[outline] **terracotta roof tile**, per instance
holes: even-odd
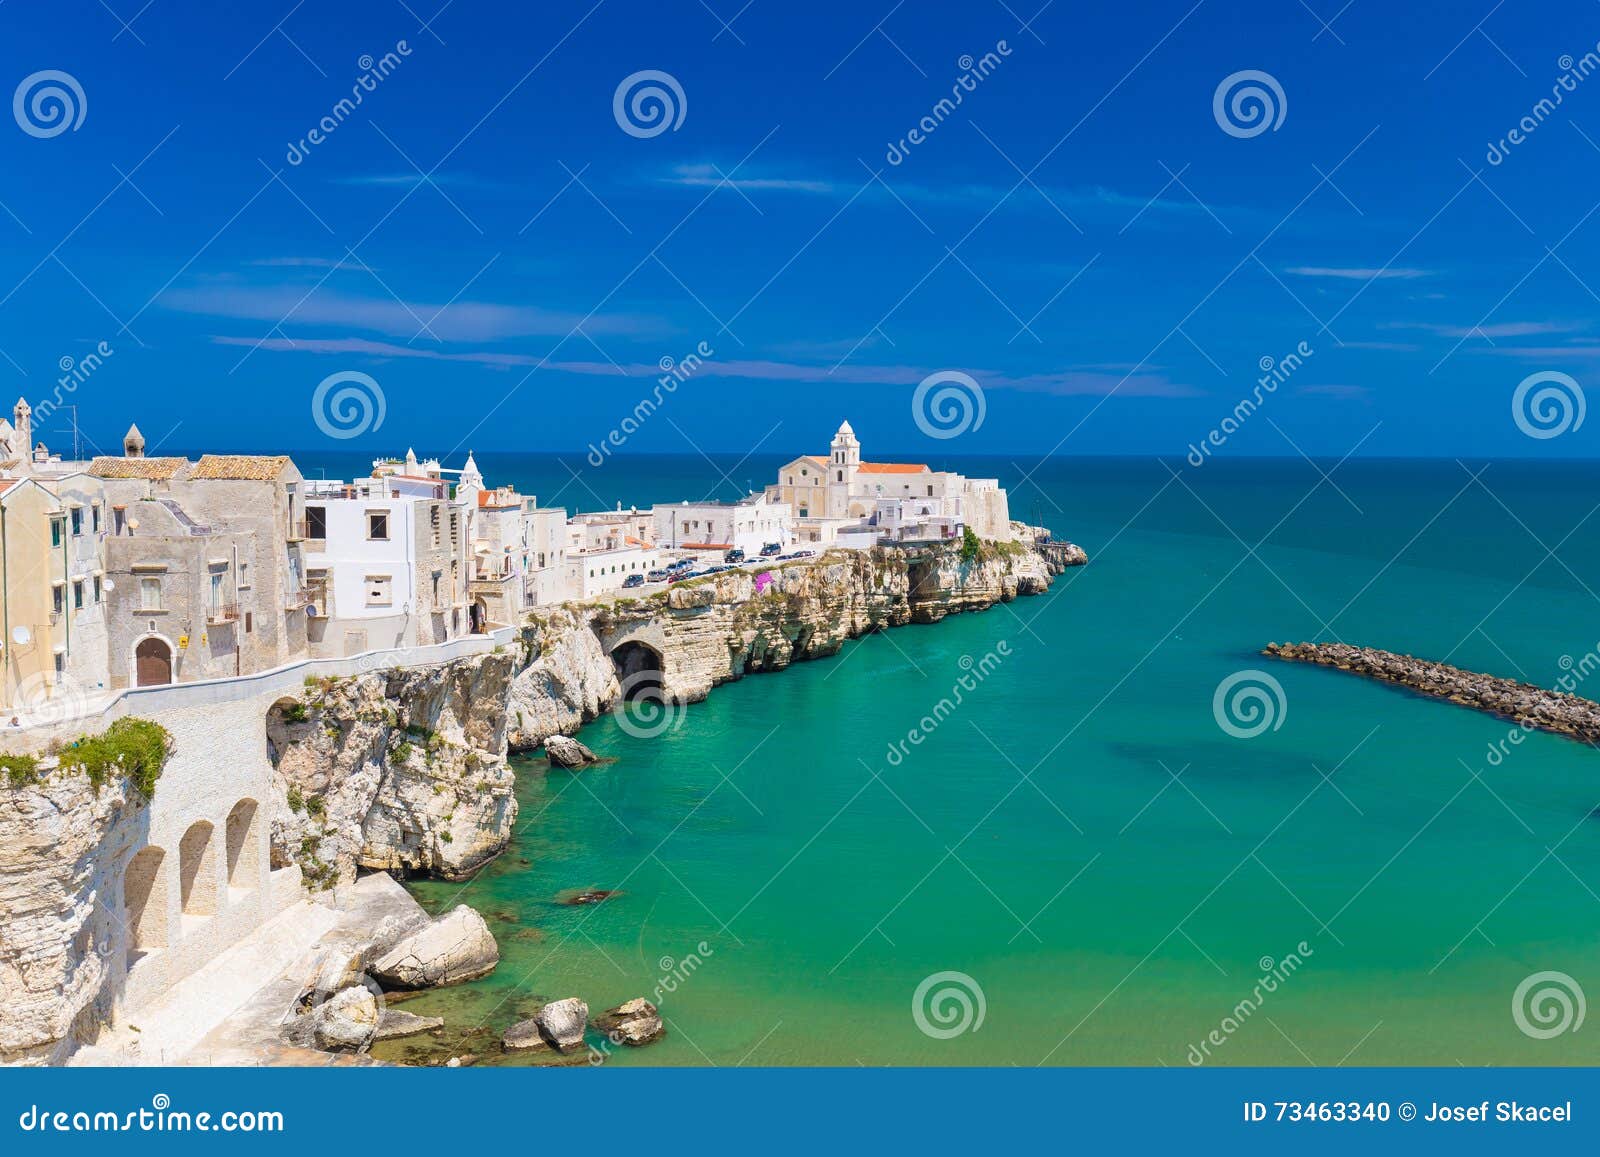
[[[927,472],[929,468],[926,464],[896,463],[874,463],[862,462],[858,468],[858,473],[869,474],[899,474],[922,473]]]
[[[98,456],[90,462],[88,473],[101,478],[125,479],[170,480],[189,464],[187,459],[180,457],[151,457],[129,458],[109,456]]]
[[[279,477],[289,462],[288,456],[224,455],[202,455],[188,476],[192,480],[211,480],[272,481]]]

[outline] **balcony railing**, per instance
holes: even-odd
[[[237,621],[239,617],[238,603],[218,603],[208,607],[206,613],[206,620],[209,625],[218,625]]]

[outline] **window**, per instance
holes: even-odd
[[[843,482],[844,478],[844,474],[842,470],[837,472],[837,481]]]
[[[52,588],[52,613],[58,615],[62,613],[64,609],[64,587],[60,585],[54,585]]]
[[[73,601],[75,610],[81,610],[84,605],[84,584],[81,579],[73,581]]]
[[[91,508],[91,529],[93,533],[99,533],[101,529],[101,509],[99,503],[94,503]]]
[[[249,563],[241,561],[238,565],[238,586],[241,590],[250,588],[249,567]]]
[[[125,510],[118,508],[113,511],[114,517],[114,533],[120,535],[124,529]]]
[[[223,582],[224,576],[220,571],[210,574],[210,605],[213,612],[220,610],[224,603],[224,593]]]
[[[54,657],[54,669],[56,674],[60,676],[65,674],[66,655],[62,653],[57,653]]]
[[[93,599],[96,604],[102,603],[102,580],[101,576],[97,575],[92,579],[93,595]]]
[[[83,528],[83,516],[81,507],[73,507],[70,512],[71,526],[71,532],[74,537],[81,537]]]
[[[366,580],[366,604],[370,606],[383,606],[392,605],[392,575],[367,575]]]
[[[368,540],[385,541],[389,539],[389,516],[387,512],[372,511],[368,513]]]
[[[326,539],[326,508],[318,506],[307,506],[306,511],[306,537],[313,540]]]
[[[932,485],[927,486],[927,496],[932,497],[934,492],[934,489]]]
[[[156,577],[142,577],[140,581],[140,590],[141,600],[140,607],[142,611],[158,611],[162,609],[162,586],[161,579]]]
[[[253,613],[246,611],[244,617],[244,628],[246,633],[251,633],[253,630]]]
[[[62,545],[63,537],[63,527],[62,520],[58,518],[51,518],[51,546],[57,548]]]

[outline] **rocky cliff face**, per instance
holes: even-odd
[[[124,780],[106,783],[96,792],[85,776],[56,774],[37,786],[0,786],[0,994],[0,1064],[57,1064],[107,1020],[117,983],[124,974],[129,941],[120,919],[122,903],[116,871],[142,839],[147,812],[142,796]]]
[[[918,556],[899,551],[837,552],[817,561],[776,566],[767,572],[732,571],[639,599],[541,609],[531,615],[516,644],[503,653],[460,659],[432,668],[378,672],[309,686],[298,702],[275,706],[267,722],[268,740],[284,801],[273,819],[273,849],[278,863],[297,862],[313,886],[348,882],[358,867],[428,872],[451,879],[466,876],[506,847],[517,811],[506,753],[535,750],[551,735],[572,733],[616,704],[625,681],[615,657],[631,644],[652,653],[665,694],[682,702],[702,699],[718,684],[838,652],[848,639],[912,622],[926,623],[1047,590],[1062,563],[1021,548],[987,544],[977,558],[964,561],[954,546],[932,548]]]
[[[513,776],[507,764],[507,703],[516,656],[508,652],[455,660],[429,668],[383,671],[309,685],[299,701],[275,705],[267,720],[267,739],[283,801],[273,818],[274,863],[299,863],[310,884],[327,886],[352,880],[356,867],[428,872],[451,880],[468,875],[505,847],[517,812]]]

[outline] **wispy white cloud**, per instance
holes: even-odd
[[[379,359],[397,358],[470,363],[493,368],[529,367],[588,376],[656,379],[662,372],[657,364],[580,360],[552,360],[531,355],[489,351],[450,351],[349,337],[336,339],[275,337],[264,340],[234,336],[213,336],[212,343],[281,352],[367,356]],[[1012,390],[1058,396],[1107,396],[1178,398],[1202,396],[1203,392],[1155,373],[1116,374],[1078,368],[1027,374],[981,370],[972,373],[985,390]],[[837,367],[758,359],[724,359],[713,357],[704,361],[695,371],[694,379],[719,378],[782,382],[913,387],[934,368],[899,365],[846,365]]]
[[[1375,268],[1355,267],[1295,266],[1285,269],[1290,274],[1304,277],[1367,281],[1396,279],[1411,280],[1432,275],[1431,271],[1415,268],[1393,267]]]
[[[879,174],[885,185],[860,179],[837,180],[828,176],[738,172],[725,177],[730,168],[707,163],[680,164],[656,179],[657,183],[681,187],[710,188],[723,185],[743,191],[769,191],[797,193],[842,199],[858,196],[875,201],[892,202],[895,196],[905,201],[927,204],[969,205],[1048,208],[1038,192],[1014,189],[1010,185],[956,184],[934,186],[897,181],[893,170]],[[1187,215],[1203,214],[1207,210],[1195,201],[1124,193],[1100,185],[1073,189],[1042,187],[1042,196],[1066,212],[1162,212]],[[1241,212],[1233,207],[1212,205],[1211,210],[1225,214]]]
[[[310,292],[297,286],[223,286],[171,290],[161,297],[163,307],[187,313],[264,322],[274,326],[291,323],[307,326],[351,328],[396,337],[414,338],[427,326],[422,339],[452,342],[482,342],[524,337],[566,335],[579,325],[592,334],[658,334],[667,328],[656,320],[625,315],[582,315],[527,306],[463,300],[443,304],[361,296],[320,288]]]
[[[713,187],[721,185],[743,190],[771,190],[820,194],[833,194],[837,189],[831,182],[813,179],[741,176],[728,176],[714,164],[702,163],[698,164],[682,164],[675,167],[669,177],[663,178],[664,183],[692,187]]]
[[[373,268],[354,257],[337,258],[301,257],[283,257],[258,259],[247,263],[253,266],[260,267],[337,269],[360,272],[371,272]]]
[[[1478,337],[1488,339],[1571,333],[1588,328],[1583,324],[1559,321],[1533,321],[1484,324],[1468,327],[1416,322],[1387,322],[1382,328],[1401,329],[1415,329],[1450,338]]]

